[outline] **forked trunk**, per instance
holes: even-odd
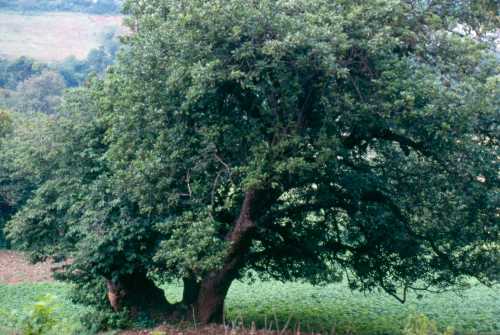
[[[125,276],[115,281],[107,280],[108,298],[112,308],[116,311],[122,310],[124,308],[129,308],[131,312],[135,314],[143,312],[153,317],[159,316],[169,310],[171,306],[166,299],[163,291],[147,276],[145,272],[135,272],[135,273]]]
[[[197,323],[218,323],[222,322],[225,299],[231,284],[238,276],[244,264],[252,243],[252,235],[256,225],[256,219],[272,202],[272,193],[261,191],[251,190],[246,192],[239,216],[235,222],[233,229],[227,236],[230,246],[222,267],[209,273],[200,283],[194,276],[183,279],[184,285],[183,298],[181,303],[174,306],[169,304],[162,291],[143,273],[136,273],[116,282],[108,281],[108,296],[113,309],[118,310],[124,307],[128,307],[137,312],[145,310],[149,314],[156,312],[171,312],[169,316],[184,318],[193,312]]]
[[[221,269],[213,271],[206,276],[201,283],[200,290],[195,304],[196,314],[199,322],[204,324],[209,323],[218,323],[222,322],[225,299],[231,284],[238,276],[239,272],[244,265],[245,260],[250,249],[252,241],[252,235],[256,225],[256,219],[269,202],[271,194],[254,190],[246,191],[239,217],[235,222],[233,230],[228,234],[227,238],[231,244]]]

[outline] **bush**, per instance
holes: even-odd
[[[32,305],[28,307],[23,317],[19,320],[16,316],[16,311],[8,312],[4,311],[0,311],[0,317],[8,321],[7,324],[11,329],[16,329],[14,334],[25,335],[59,335],[63,334],[68,335],[77,334],[82,335],[86,334],[82,329],[80,322],[75,319],[70,319],[62,317],[57,302],[56,297],[48,293]],[[0,328],[1,332],[7,329]]]
[[[436,321],[429,319],[426,315],[422,314],[417,314],[411,316],[408,320],[407,324],[403,332],[404,335],[452,335],[455,333],[453,329],[449,327],[442,333],[438,331],[437,325]]]
[[[126,310],[121,312],[106,311],[100,310],[92,310],[82,315],[80,320],[82,324],[84,329],[90,334],[94,334],[101,331],[104,331],[120,329],[125,329],[130,328],[134,326],[129,317],[129,311]]]
[[[54,329],[57,324],[57,320],[55,314],[54,296],[47,295],[33,305],[31,310],[21,322],[21,330],[23,335],[43,335],[48,333]]]

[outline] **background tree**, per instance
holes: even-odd
[[[23,205],[24,201],[28,198],[31,191],[35,186],[36,176],[32,175],[26,174],[19,170],[19,161],[23,161],[23,157],[27,151],[40,146],[34,141],[27,141],[33,134],[34,130],[38,129],[38,120],[29,119],[20,115],[0,110],[0,248],[4,248],[10,246],[4,237],[3,229],[5,224],[18,209]],[[33,160],[28,164],[37,164]]]
[[[13,90],[16,89],[17,85],[21,82],[26,80],[33,76],[41,74],[42,70],[46,69],[46,66],[37,63],[33,60],[26,57],[21,57],[13,61],[11,61],[4,59],[0,59],[0,87]]]
[[[22,113],[37,113],[52,114],[56,113],[57,108],[60,103],[61,97],[65,88],[64,80],[61,75],[54,71],[46,70],[39,75],[28,79],[19,84],[16,92],[14,109]]]
[[[498,61],[492,45],[482,38],[456,32],[473,16],[477,25],[488,21],[489,11],[450,1],[253,1],[225,0],[149,1],[126,3],[136,33],[126,39],[128,47],[111,73],[81,92],[74,105],[76,111],[91,111],[95,118],[76,123],[69,115],[56,149],[46,182],[8,225],[9,237],[23,248],[45,256],[56,252],[75,257],[67,275],[80,283],[106,282],[114,307],[181,309],[189,305],[200,322],[221,321],[224,300],[232,281],[253,269],[266,278],[302,279],[317,283],[347,278],[351,287],[364,290],[380,288],[404,302],[408,290],[438,289],[457,284],[472,275],[487,284],[498,280],[499,235],[498,214]],[[175,307],[162,298],[147,306],[145,297],[158,295],[150,276],[184,279],[183,301]]]
[[[7,199],[5,190],[3,185],[0,184],[0,244],[0,248],[4,248],[6,246],[6,242],[3,233],[3,228],[6,220],[10,211],[9,203]],[[0,150],[2,149],[2,145],[5,137],[8,136],[11,131],[12,125],[12,121],[9,115],[4,111],[0,109]],[[2,163],[0,160],[0,176],[3,169]],[[4,178],[0,178],[0,180]]]

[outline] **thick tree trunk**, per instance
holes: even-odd
[[[234,227],[228,234],[226,238],[231,243],[222,267],[209,273],[200,283],[194,276],[183,278],[184,288],[182,302],[174,306],[169,304],[162,291],[143,273],[136,273],[121,279],[117,282],[108,281],[108,296],[110,303],[114,310],[119,310],[126,306],[137,312],[145,311],[152,314],[169,312],[172,318],[183,318],[190,317],[194,311],[196,322],[204,324],[222,322],[225,299],[231,284],[238,276],[243,266],[250,250],[253,232],[256,227],[256,220],[272,203],[273,197],[277,196],[271,192],[250,190],[246,192],[239,216],[235,221]]]
[[[145,272],[135,272],[135,273],[125,276],[116,281],[107,280],[108,294],[108,298],[113,310],[118,311],[126,307],[130,309],[132,313],[136,314],[140,312],[144,312],[151,316],[159,316],[172,308],[167,300],[162,290],[147,276]]]
[[[222,322],[224,305],[225,298],[232,282],[236,279],[244,263],[251,246],[252,240],[252,233],[256,226],[256,217],[259,215],[269,202],[270,193],[258,192],[254,189],[246,192],[239,216],[235,223],[233,230],[228,234],[227,238],[231,245],[223,264],[222,268],[211,272],[202,280],[195,306],[197,321],[204,324],[209,323],[218,323]]]
[[[210,276],[204,279],[201,285],[200,293],[197,300],[195,307],[196,308],[197,322],[204,324],[211,323],[223,323],[223,318],[224,304],[226,296],[232,282],[237,277],[222,270],[220,272],[214,273]]]

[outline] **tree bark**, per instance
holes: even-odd
[[[262,191],[250,190],[245,193],[244,201],[240,210],[240,214],[235,223],[233,230],[228,234],[227,239],[230,243],[229,249],[224,261],[222,268],[211,272],[202,280],[198,296],[194,306],[196,310],[197,321],[203,324],[210,323],[218,323],[222,322],[224,305],[225,298],[232,282],[237,278],[241,269],[244,265],[245,260],[252,243],[252,234],[256,226],[256,218],[268,206],[270,193],[266,193]]]
[[[186,306],[188,307],[193,305],[197,300],[199,295],[200,289],[200,284],[194,276],[190,276],[192,277],[187,277],[183,278],[183,290],[182,305]]]
[[[156,313],[168,313],[170,317],[187,317],[186,312],[194,311],[195,321],[202,324],[213,323],[221,323],[223,319],[224,302],[231,284],[238,276],[244,265],[252,243],[253,232],[256,227],[256,218],[269,208],[275,195],[271,192],[267,192],[263,190],[248,190],[245,194],[238,218],[236,219],[232,230],[227,234],[226,238],[230,243],[229,249],[225,257],[222,267],[211,272],[200,282],[193,276],[183,278],[184,287],[182,302],[174,305],[169,304],[163,293],[145,273],[138,272],[115,281],[108,280],[108,298],[113,309],[117,311],[125,307],[131,308],[133,312],[146,312],[150,315]]]
[[[152,317],[159,316],[170,310],[171,306],[167,300],[162,289],[161,289],[147,276],[145,272],[135,272],[129,275],[123,276],[118,280],[107,280],[108,298],[111,306],[116,312],[128,307],[133,314],[144,312]]]

